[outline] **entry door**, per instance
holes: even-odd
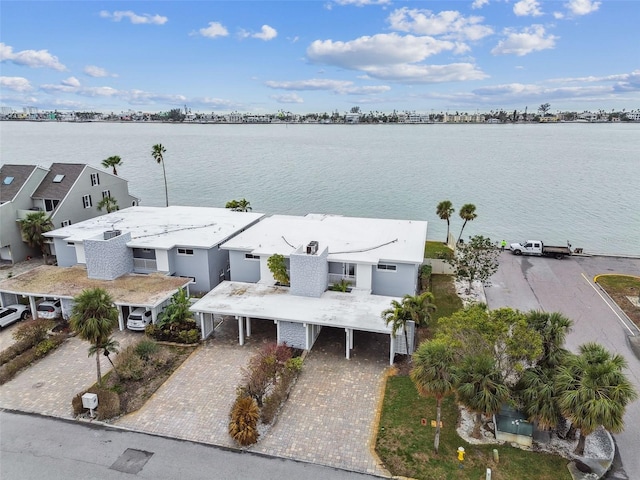
[[[343,263],[343,271],[342,273],[344,277],[352,278],[355,277],[355,273],[356,265],[351,263]]]

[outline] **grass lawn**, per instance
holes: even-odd
[[[453,395],[443,401],[440,447],[439,456],[433,453],[434,428],[430,426],[431,420],[435,420],[435,399],[419,397],[410,378],[406,376],[388,377],[376,446],[376,450],[381,459],[392,474],[426,480],[455,479],[483,480],[487,468],[492,468],[492,480],[570,480],[571,476],[566,467],[568,461],[558,456],[525,451],[505,445],[469,445],[456,434],[458,413]],[[456,451],[459,446],[464,447],[467,453],[463,469],[459,469]],[[492,457],[493,449],[497,449],[501,458],[496,465]],[[420,424],[424,417],[428,426]]]
[[[456,293],[454,285],[454,277],[449,275],[431,275],[431,291],[435,298],[435,302],[437,309],[432,316],[432,321],[431,323],[435,325],[440,318],[449,316],[463,307],[462,302]]]
[[[425,246],[424,257],[429,258],[440,259],[450,257],[453,253],[451,249],[446,245],[441,242],[431,241],[426,241]]]
[[[597,282],[609,295],[635,324],[640,328],[640,308],[635,306],[627,297],[637,298],[640,294],[640,279],[636,277],[617,275],[603,275],[597,277]]]

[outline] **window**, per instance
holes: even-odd
[[[64,174],[58,174],[54,177],[53,182],[54,183],[61,183],[65,176]]]
[[[260,260],[260,256],[255,255],[247,253],[246,255],[245,253],[245,259],[252,260]]]
[[[84,209],[92,207],[92,202],[91,195],[85,195],[82,197],[83,205]]]
[[[104,190],[106,191],[102,191],[102,197],[103,199],[109,197],[111,197],[110,192],[110,190]]]
[[[4,178],[3,183],[5,185],[10,185],[14,179],[14,177],[12,176],[8,176]]]
[[[397,270],[397,266],[396,265],[388,264],[378,264],[377,267],[378,270],[387,271],[395,271]]]
[[[67,242],[67,246],[73,247],[76,245],[72,242]]]
[[[179,248],[178,247],[177,252],[180,255],[193,255],[194,252],[193,249]]]
[[[45,211],[50,212],[48,211],[53,211],[57,206],[59,204],[59,200],[54,200],[46,199],[44,200],[45,206]]]
[[[66,220],[62,222],[61,221],[61,226],[64,227],[71,225],[71,221],[70,220]]]
[[[91,184],[92,186],[99,185],[99,174],[97,173],[91,173],[90,176]]]

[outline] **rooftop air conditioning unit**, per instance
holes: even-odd
[[[308,254],[314,255],[317,253],[318,249],[318,241],[312,241],[307,245],[306,252]]]
[[[122,231],[118,230],[110,230],[104,232],[104,240],[108,240],[116,237],[120,235]]]

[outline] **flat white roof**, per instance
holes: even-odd
[[[387,326],[381,316],[381,312],[389,308],[392,300],[400,300],[399,298],[367,294],[357,292],[347,293],[327,291],[319,298],[290,295],[289,288],[251,283],[224,281],[192,306],[190,310],[196,312],[286,321],[352,329],[387,334],[391,334],[391,326]]]
[[[366,218],[316,214],[311,214],[304,216],[272,215],[226,242],[220,248],[250,252],[255,255],[266,255],[281,254],[287,257],[300,246],[306,247],[310,241],[318,241],[319,245],[318,251],[322,252],[328,246],[329,260],[347,262],[376,264],[382,261],[391,261],[403,263],[419,263],[423,262],[427,228],[427,221]]]
[[[179,246],[199,248],[211,248],[223,242],[234,234],[262,218],[265,214],[248,212],[236,212],[223,208],[180,206],[158,207],[135,206],[117,211],[45,233],[48,237],[63,238],[69,242],[80,242],[97,236],[108,230],[120,230],[124,233],[130,232],[132,239],[127,245],[132,248],[146,248],[169,249]]]

